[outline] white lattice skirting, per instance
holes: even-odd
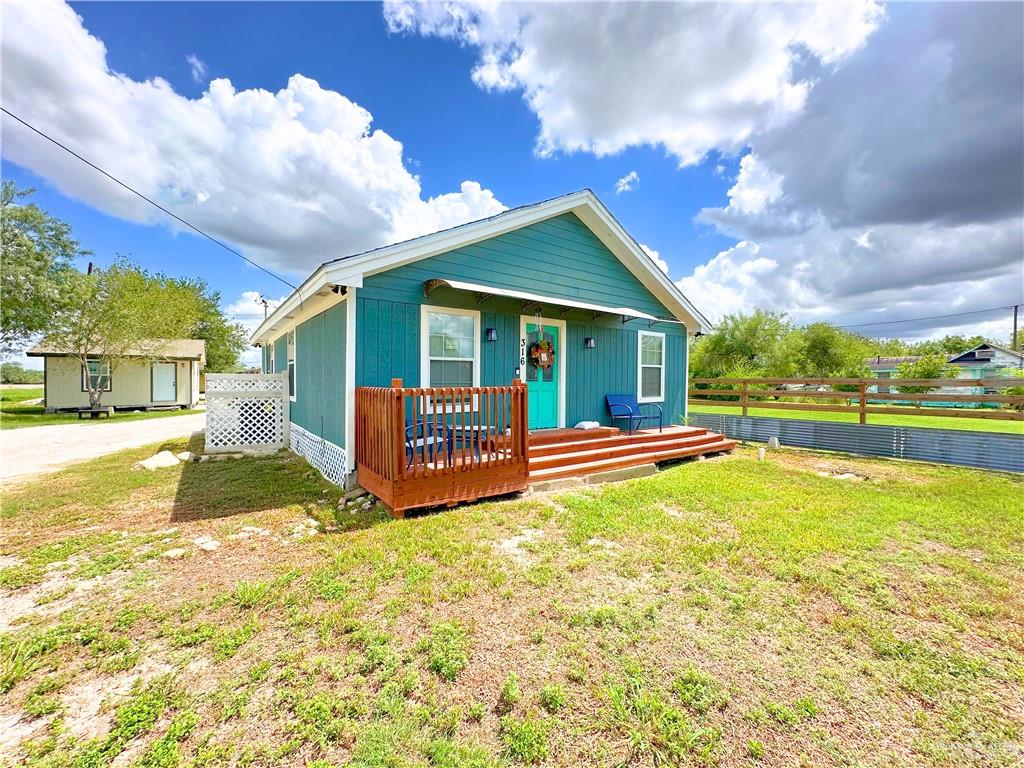
[[[293,452],[304,457],[314,467],[319,470],[327,480],[337,485],[344,485],[347,472],[346,453],[344,449],[292,423],[290,427],[290,447]]]

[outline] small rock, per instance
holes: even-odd
[[[769,438],[767,443],[767,447],[771,449],[776,449],[780,448],[780,442],[777,436],[773,436]]]
[[[150,470],[154,470],[159,468],[175,466],[180,463],[178,458],[169,451],[165,450],[159,452],[151,457],[135,464],[133,468],[142,468]]]
[[[177,559],[182,557],[186,554],[186,550],[183,548],[175,548],[166,551],[161,554],[161,556],[166,558]]]
[[[179,461],[187,463],[195,460],[195,455],[191,452],[186,450],[176,454],[176,457]]]
[[[220,542],[208,536],[203,535],[193,539],[193,543],[197,545],[201,549],[208,551],[213,551],[220,547]]]
[[[198,462],[205,462],[209,461],[211,457],[208,455],[204,454],[198,456],[197,459]]]

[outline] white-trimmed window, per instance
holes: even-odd
[[[422,387],[466,387],[479,386],[480,313],[476,311],[428,306],[423,305],[421,317],[421,375]]]
[[[664,401],[665,381],[665,334],[641,331],[638,334],[638,379],[637,396],[638,402],[660,402]]]
[[[295,342],[295,330],[288,331],[287,340],[287,365],[289,392],[291,401],[296,401],[296,365]]]
[[[90,391],[95,388],[104,391],[111,391],[112,387],[110,364],[108,361],[93,360],[87,360],[87,364],[82,369],[82,392]]]

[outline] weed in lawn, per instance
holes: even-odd
[[[519,684],[519,679],[517,673],[509,673],[503,682],[500,690],[498,703],[499,711],[507,713],[511,711],[520,700],[522,696]]]
[[[215,658],[223,660],[234,656],[244,644],[253,638],[261,629],[259,622],[253,618],[241,625],[232,629],[224,629],[217,631],[213,637],[213,649]]]
[[[567,704],[567,697],[565,691],[560,685],[554,684],[543,686],[538,697],[541,705],[548,713],[553,714],[562,709]]]
[[[456,677],[468,663],[468,632],[463,626],[456,622],[440,622],[434,626],[427,645],[429,656],[429,668],[444,680],[454,681]]]
[[[537,764],[547,757],[549,752],[548,741],[548,726],[537,717],[531,716],[520,718],[510,715],[501,718],[501,734],[507,756],[514,761],[526,764]]]
[[[625,670],[622,682],[610,685],[606,690],[610,706],[610,723],[627,738],[629,753],[628,762],[641,762],[650,760],[654,765],[679,763],[688,760],[711,762],[720,745],[721,736],[717,730],[693,725],[684,712],[673,705],[635,665],[629,664]]]
[[[265,602],[269,597],[271,593],[271,585],[263,582],[252,582],[240,581],[235,586],[233,594],[233,599],[236,605],[244,609],[251,609]]]
[[[728,692],[723,690],[710,675],[691,664],[686,666],[674,679],[672,687],[674,692],[688,709],[700,714],[704,714],[713,709],[720,710],[725,708],[730,698]]]

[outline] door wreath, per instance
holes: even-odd
[[[529,352],[530,361],[534,366],[545,370],[551,368],[554,362],[554,357],[555,351],[552,343],[546,339],[532,343],[530,347]]]

